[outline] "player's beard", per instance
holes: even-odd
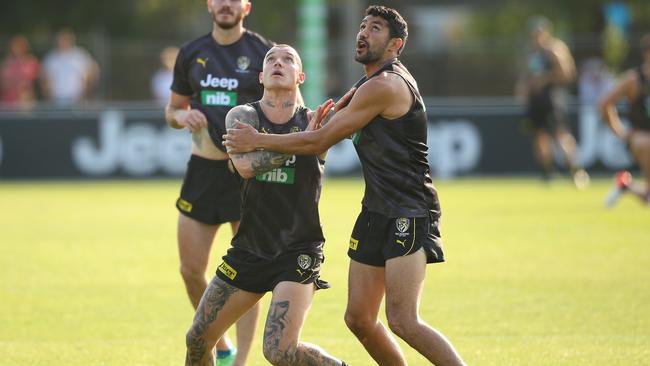
[[[240,12],[235,14],[234,13],[235,17],[232,22],[219,21],[218,18],[218,14],[212,13],[213,22],[220,28],[226,30],[232,29],[233,28],[243,20],[244,16],[245,16],[243,11]]]
[[[371,63],[379,61],[381,58],[388,45],[388,41],[382,46],[371,47],[371,45],[367,43],[366,50],[364,54],[358,55],[355,54],[355,60],[360,63],[365,65]]]

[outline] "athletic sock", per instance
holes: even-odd
[[[231,348],[233,349],[223,350],[217,350],[217,358],[225,358],[231,355],[232,354],[236,353],[236,348]]]

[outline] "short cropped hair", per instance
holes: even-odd
[[[269,54],[270,54],[272,50],[280,48],[287,48],[291,50],[292,50],[296,57],[296,61],[302,71],[303,67],[303,66],[301,58],[296,49],[291,46],[287,44],[275,44],[268,50],[264,58],[265,62]]]
[[[381,17],[388,22],[391,38],[399,38],[403,40],[405,45],[405,43],[408,37],[408,27],[406,22],[397,10],[383,6],[375,5],[367,7],[365,14],[372,16]],[[403,46],[398,50],[398,54],[402,52]]]

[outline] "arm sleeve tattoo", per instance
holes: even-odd
[[[268,151],[254,151],[249,153],[239,154],[230,154],[236,168],[240,169],[243,165],[249,164],[253,174],[257,175],[281,166],[292,156],[289,154],[284,154]],[[259,119],[255,109],[247,105],[239,105],[230,110],[226,117],[226,128],[233,128],[236,122],[246,123],[257,129],[259,128]]]

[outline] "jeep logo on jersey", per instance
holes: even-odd
[[[238,79],[232,78],[223,78],[213,77],[212,74],[208,74],[205,79],[200,81],[200,85],[203,87],[221,88],[229,90],[237,89],[239,84]]]
[[[257,181],[273,183],[286,184],[293,184],[295,176],[295,168],[278,168],[256,176]]]
[[[201,104],[208,106],[231,106],[233,107],[237,105],[237,93],[233,92],[203,90],[201,93]]]
[[[399,218],[394,222],[396,222],[396,226],[398,231],[402,233],[406,232],[408,229],[410,225],[410,220],[406,218]]]

